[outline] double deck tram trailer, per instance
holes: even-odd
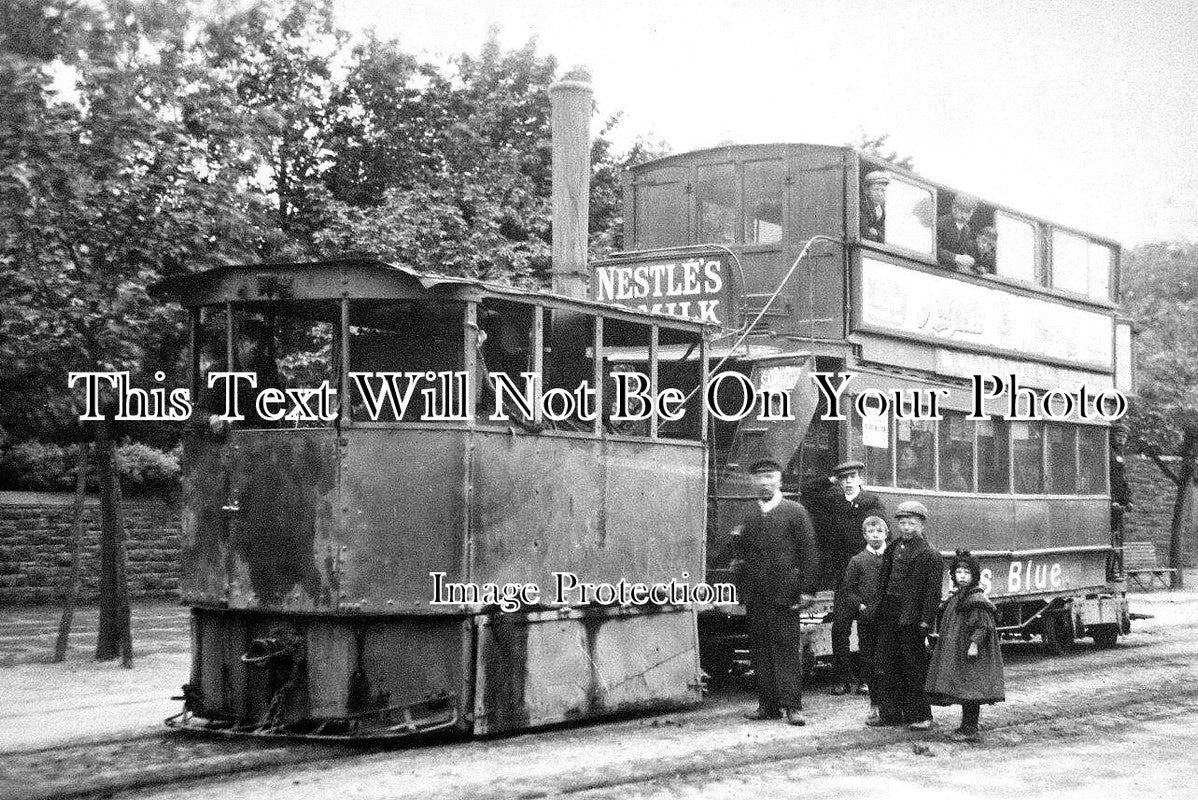
[[[748,500],[743,467],[766,451],[786,464],[785,489],[796,493],[803,479],[827,474],[837,461],[857,457],[866,463],[865,484],[891,508],[916,498],[930,509],[927,538],[944,553],[967,547],[982,560],[984,582],[1001,612],[1001,630],[1011,636],[1041,636],[1054,650],[1083,635],[1108,646],[1129,629],[1119,534],[1111,531],[1107,422],[1079,407],[1051,421],[1010,421],[1006,395],[985,399],[988,420],[970,421],[973,375],[993,375],[1061,411],[1069,395],[1132,390],[1131,321],[1120,313],[1119,244],[983,199],[970,222],[975,232],[992,226],[998,242],[992,272],[977,274],[943,265],[937,246],[936,221],[949,213],[955,190],[845,148],[802,144],[721,147],[670,156],[630,168],[625,177],[625,251],[592,265],[591,297],[649,312],[681,315],[722,326],[710,354],[721,370],[738,369],[759,385],[791,390],[797,420],[763,423],[756,412],[738,423],[713,423],[708,568],[712,580],[725,574],[728,533]],[[737,610],[709,609],[699,619],[710,673],[727,669],[724,644],[744,640]],[[864,417],[852,408],[858,398],[874,394],[908,401],[938,396],[941,420],[911,418],[891,408],[883,417]],[[877,170],[888,177],[883,233],[873,239],[860,235],[865,176]],[[811,656],[828,655],[832,582],[826,580],[804,631]],[[852,373],[836,410],[815,401],[803,372]],[[824,419],[841,410],[844,420]]]

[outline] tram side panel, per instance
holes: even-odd
[[[448,582],[536,582],[549,600],[555,571],[571,572],[588,582],[699,580],[702,574],[702,542],[705,449],[700,445],[662,442],[658,444],[440,429],[308,431],[233,431],[226,440],[200,435],[187,442],[184,525],[185,601],[193,605],[193,662],[187,709],[202,718],[269,727],[286,724],[321,731],[322,720],[361,720],[374,733],[408,733],[443,727],[488,734],[626,710],[699,702],[698,648],[693,610],[593,608],[499,615],[480,603],[434,605],[431,572],[444,572]]]

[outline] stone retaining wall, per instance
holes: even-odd
[[[0,605],[49,603],[58,601],[65,590],[70,573],[70,546],[74,493],[0,492]],[[128,555],[128,578],[133,598],[178,597],[179,580],[180,514],[177,499],[126,496],[122,502]],[[88,604],[96,599],[99,570],[99,543],[100,513],[98,496],[86,497],[84,516],[86,525],[82,563],[80,601]]]

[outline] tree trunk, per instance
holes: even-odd
[[[1184,433],[1181,451],[1181,460],[1178,466],[1177,489],[1172,518],[1169,555],[1169,565],[1174,571],[1172,575],[1172,585],[1174,589],[1182,589],[1184,585],[1183,532],[1186,522],[1189,518],[1195,471],[1195,462],[1198,457],[1198,430],[1187,429]]]
[[[85,534],[84,515],[84,505],[86,490],[86,480],[89,467],[89,444],[85,442],[80,444],[77,465],[77,480],[74,502],[71,547],[71,570],[58,631],[53,662],[58,663],[65,660],[73,618],[74,610],[77,603],[81,576],[81,564],[83,544]]]
[[[96,660],[110,660],[122,655],[122,666],[132,667],[129,590],[126,575],[126,553],[121,504],[119,478],[113,462],[113,445],[110,432],[111,421],[108,415],[97,426],[97,456],[101,493],[101,558],[99,631],[95,656]]]

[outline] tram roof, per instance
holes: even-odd
[[[171,277],[148,287],[151,296],[190,307],[227,302],[279,302],[309,300],[355,299],[370,300],[386,299],[478,301],[489,297],[513,302],[534,303],[540,302],[550,306],[698,333],[712,325],[671,315],[633,310],[623,306],[542,291],[533,291],[466,277],[423,272],[404,265],[367,257],[349,257],[306,262],[260,263],[222,265],[199,272]],[[303,278],[303,287],[297,292],[292,286],[279,290],[278,277]],[[351,280],[355,273],[364,280]]]

